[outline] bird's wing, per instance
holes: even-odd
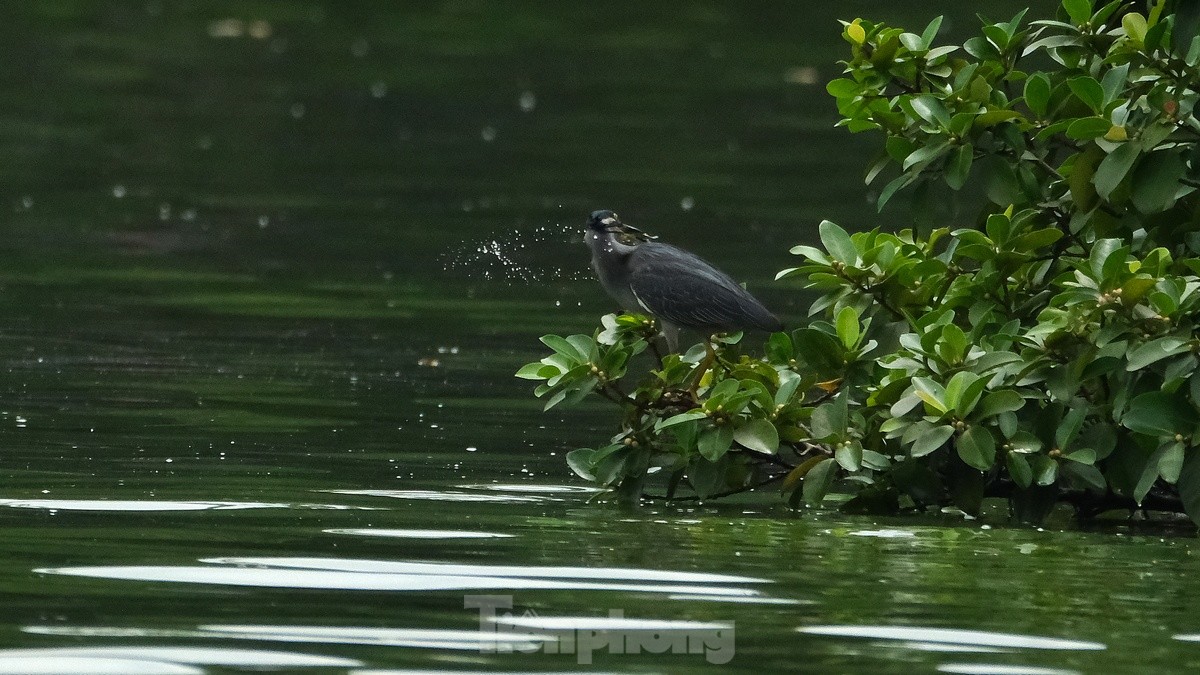
[[[750,294],[730,277],[696,255],[666,244],[650,242],[639,245],[630,258],[630,286],[638,301],[648,312],[666,321],[683,327],[730,330],[750,328],[778,330],[778,320]]]

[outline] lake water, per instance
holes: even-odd
[[[769,281],[824,217],[854,228],[902,222],[902,210],[876,216],[859,178],[877,140],[841,133],[822,83],[837,75],[842,48],[835,19],[866,15],[918,27],[942,11],[956,35],[971,27],[978,7],[947,3],[687,3],[496,3],[483,0],[389,3],[58,0],[12,4],[0,26],[0,208],[4,208],[0,312],[0,673],[463,672],[749,672],[1008,673],[1183,672],[1200,667],[1200,577],[1190,528],[1119,524],[1084,530],[1062,517],[1043,530],[1010,526],[1000,513],[975,522],[948,516],[878,519],[785,509],[773,492],[716,503],[619,507],[599,497],[565,468],[565,452],[607,438],[613,421],[602,400],[546,415],[513,371],[540,354],[539,334],[588,331],[612,305],[589,277],[578,228],[593,208],[614,208],[631,222],[720,262],[794,325],[804,317],[804,297]],[[982,3],[996,15],[1012,13],[1012,3]]]

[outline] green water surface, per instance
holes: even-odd
[[[904,221],[900,208],[877,216],[860,178],[877,140],[844,134],[823,88],[844,48],[835,19],[866,15],[918,27],[944,11],[950,33],[962,36],[982,10],[1000,18],[1025,5],[1008,2],[618,3],[123,0],[50,1],[8,3],[0,23],[0,611],[0,673],[461,672],[931,672],[1017,674],[1187,672],[1200,666],[1200,575],[1190,528],[1119,524],[1083,529],[1064,518],[1041,530],[1009,525],[1001,513],[973,522],[954,515],[879,519],[784,509],[772,492],[718,504],[615,506],[569,474],[564,453],[606,439],[614,421],[601,401],[546,415],[513,371],[540,354],[537,335],[588,331],[613,305],[589,278],[578,229],[591,209],[614,208],[631,222],[718,261],[794,325],[804,318],[804,297],[770,280],[824,217],[855,229]],[[478,603],[508,604],[482,623]]]

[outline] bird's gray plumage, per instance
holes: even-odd
[[[689,328],[708,333],[755,329],[766,331],[782,330],[782,326],[778,319],[736,281],[697,255],[668,244],[657,242],[637,229],[621,223],[611,211],[596,211],[588,221],[587,242],[593,253],[592,263],[604,289],[627,310],[645,312],[659,318],[672,349],[676,349],[679,328]]]

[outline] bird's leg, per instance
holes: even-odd
[[[697,366],[693,372],[693,380],[689,388],[689,391],[693,399],[698,401],[697,396],[697,391],[705,374],[709,371],[716,360],[717,356],[717,352],[713,346],[711,336],[708,336],[704,342],[707,354]]]
[[[669,353],[678,353],[679,347],[679,341],[680,327],[670,323],[660,320],[662,334],[666,340]]]

